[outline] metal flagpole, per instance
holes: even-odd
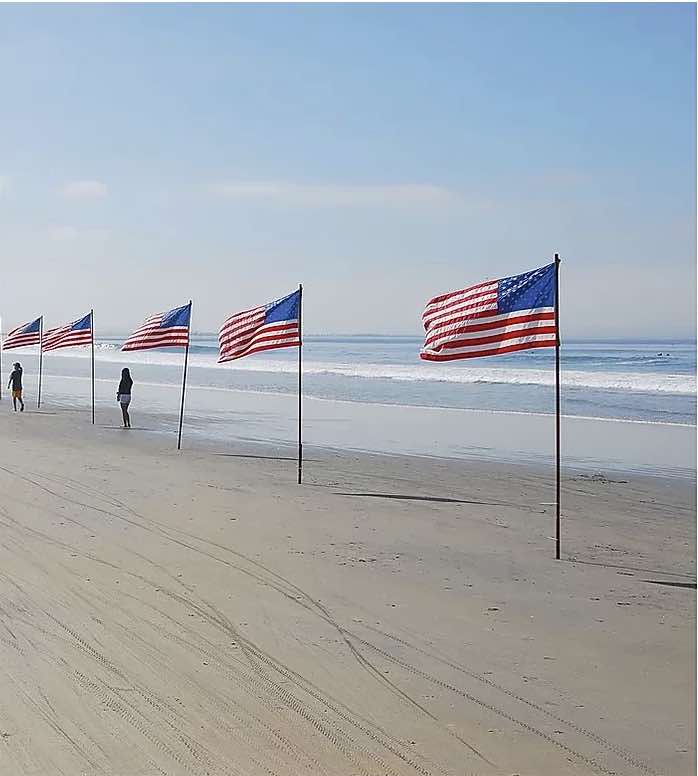
[[[300,486],[302,482],[302,464],[303,460],[302,437],[302,289],[302,284],[299,284],[298,328],[299,332],[298,361],[298,463],[297,482]]]
[[[555,361],[555,390],[556,412],[556,552],[555,559],[560,560],[561,542],[561,516],[560,512],[561,468],[560,427],[560,336],[559,313],[559,275],[560,261],[559,254],[555,253],[555,316],[556,330]]]
[[[42,373],[43,345],[43,314],[40,318],[40,323],[39,356],[38,387],[37,402],[37,408],[40,408],[41,402]]]
[[[189,301],[189,320],[187,340],[184,363],[183,373],[183,377],[179,424],[177,449],[181,450],[181,441],[183,421],[183,417],[185,398],[185,393],[187,370],[189,346],[191,333],[191,322],[192,300]]]
[[[91,311],[91,367],[92,393],[92,424],[95,424],[95,373],[94,350],[94,312],[92,308]]]

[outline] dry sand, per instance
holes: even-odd
[[[695,767],[695,504],[693,483],[631,476],[565,476],[563,562],[553,561],[551,472],[501,465],[308,451],[305,486],[296,486],[292,452],[257,447],[204,449],[185,438],[185,450],[177,455],[172,438],[115,429],[117,408],[92,428],[80,412],[10,414],[2,401],[0,465],[0,774],[148,776],[278,774],[395,775],[693,774]]]

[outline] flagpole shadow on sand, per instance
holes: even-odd
[[[498,502],[489,502],[443,497],[423,496],[417,495],[362,492],[336,492],[336,495],[350,497],[379,498],[384,499],[424,502],[462,504],[489,506],[501,506],[502,504]]]

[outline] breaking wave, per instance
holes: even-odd
[[[443,365],[436,366],[416,360],[414,365],[371,363],[340,363],[305,360],[303,366],[304,375],[330,376],[366,380],[386,380],[398,382],[550,386],[554,384],[554,372],[549,369]],[[570,388],[661,394],[696,395],[696,379],[694,375],[684,374],[567,370],[562,368],[562,384]],[[295,358],[273,359],[254,357],[223,365],[217,364],[215,350],[210,347],[195,346],[190,354],[190,365],[194,368],[282,374],[295,374],[297,369]],[[182,367],[182,352],[152,351],[122,353],[116,344],[100,343],[95,346],[97,361],[107,362]],[[48,357],[90,357],[89,348],[76,348],[69,351],[51,353]],[[27,356],[34,350],[27,350]]]

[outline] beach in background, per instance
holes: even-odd
[[[554,410],[553,350],[533,350],[502,357],[440,365],[419,361],[420,338],[376,336],[308,336],[304,345],[304,440],[308,445],[336,449],[546,464],[553,458]],[[563,462],[567,467],[634,471],[695,478],[696,400],[696,344],[689,341],[571,341],[562,347]],[[246,441],[294,444],[296,436],[297,349],[257,355],[221,366],[216,363],[218,348],[215,336],[200,334],[192,338],[184,435],[221,443]],[[99,406],[112,405],[116,416],[115,392],[121,367],[130,366],[135,382],[132,412],[135,418],[148,414],[150,430],[171,433],[176,426],[183,358],[182,350],[123,353],[119,350],[124,335],[98,336],[96,344],[96,395]],[[89,347],[44,355],[43,407],[86,408],[90,398]],[[25,396],[30,410],[36,395],[37,348],[3,353],[3,374],[8,374],[12,361],[21,360],[25,371]]]

